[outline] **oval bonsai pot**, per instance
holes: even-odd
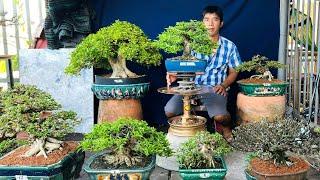
[[[94,93],[98,99],[102,100],[117,99],[131,99],[129,98],[137,99],[142,97],[148,92],[150,84],[147,80],[146,76],[141,76],[133,78],[109,78],[104,76],[100,76],[96,75],[95,78],[95,82],[92,86],[91,88]]]
[[[210,169],[179,169],[180,176],[185,180],[204,179],[210,179],[223,180],[225,177],[227,173],[227,167],[225,161],[223,157],[215,157],[215,159],[219,159],[220,160],[223,167],[222,168]]]
[[[102,155],[106,153],[107,152],[101,152],[92,156],[87,160],[85,162],[84,166],[84,170],[88,173],[90,180],[103,179],[131,179],[131,177],[143,180],[148,180],[152,170],[154,169],[155,165],[155,156],[152,156],[152,159],[150,163],[145,167],[128,169],[93,169],[90,167],[92,163],[97,157]]]
[[[25,178],[35,180],[50,179],[50,180],[73,179],[78,178],[85,158],[85,154],[82,150],[78,152],[72,152],[66,155],[63,159],[56,163],[51,165],[43,166],[8,166],[0,165],[0,179],[8,179]],[[7,154],[7,155],[15,151],[13,150]],[[17,150],[22,147],[20,147],[16,149]]]
[[[240,91],[244,94],[250,96],[280,96],[285,94],[286,89],[289,84],[290,83],[285,82],[277,83],[263,83],[259,84],[255,83],[246,83],[239,81],[236,82],[239,84]]]
[[[207,61],[205,60],[189,60],[171,59],[166,59],[165,62],[165,66],[168,72],[182,73],[191,72],[205,72],[205,69],[207,65]]]

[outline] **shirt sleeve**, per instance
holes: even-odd
[[[234,45],[233,44],[232,50],[230,54],[229,59],[228,67],[233,68],[237,67],[238,66],[242,63],[239,53],[236,46]]]

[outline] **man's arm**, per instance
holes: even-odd
[[[238,73],[236,70],[230,67],[229,66],[229,71],[228,75],[224,81],[224,82],[219,85],[217,85],[214,87],[214,91],[218,94],[225,96],[227,95],[227,93],[226,89],[236,80]]]

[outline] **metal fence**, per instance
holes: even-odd
[[[319,82],[320,58],[319,54],[320,46],[320,17],[320,0],[295,0],[293,1],[289,1],[288,10],[288,16],[287,31],[288,35],[287,42],[287,55],[286,62],[287,66],[286,75],[286,80],[290,83],[288,93],[288,103],[296,110],[307,118],[311,123],[320,124],[319,99]]]

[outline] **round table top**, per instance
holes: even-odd
[[[185,95],[197,95],[201,94],[214,93],[213,87],[209,86],[198,86],[196,87],[200,87],[200,89],[192,90],[190,90],[182,92],[175,91],[173,87],[163,87],[158,89],[157,91],[161,93],[168,94]]]

